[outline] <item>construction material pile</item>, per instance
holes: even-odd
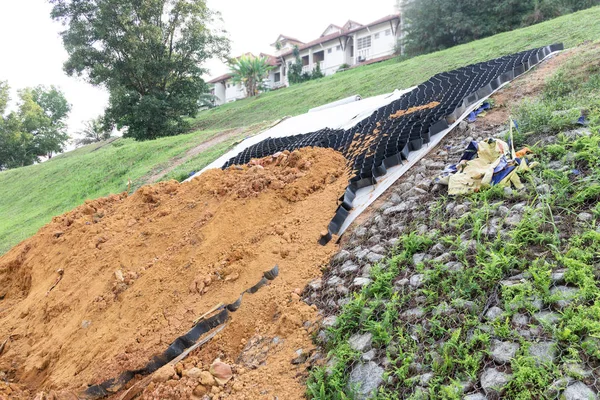
[[[257,398],[259,393],[286,393],[286,398],[301,397],[304,390],[296,375],[303,369],[291,365],[298,349],[312,347],[307,330],[316,312],[299,301],[298,294],[310,280],[320,275],[320,269],[335,250],[335,246],[318,246],[317,241],[328,223],[347,184],[344,156],[330,149],[307,148],[252,161],[250,165],[210,171],[188,183],[166,182],[144,187],[132,195],[120,194],[88,202],[69,213],[55,218],[34,236],[18,245],[0,259],[0,342],[7,340],[0,358],[0,369],[7,379],[24,386],[34,394],[42,390],[53,390],[57,393],[80,393],[88,387],[116,376],[123,371],[140,369],[155,355],[163,352],[175,338],[185,333],[196,318],[217,304],[234,302],[242,291],[255,284],[268,269],[280,265],[277,280],[247,297],[221,333],[183,366],[207,370],[217,357],[233,366],[234,377],[228,385],[215,390],[234,398]],[[266,361],[242,363],[249,357],[248,344],[275,337],[276,348]],[[200,383],[191,381],[177,390],[189,391],[171,395],[188,396]],[[163,382],[146,389],[162,399],[170,396],[159,387]],[[236,361],[247,366],[236,369]]]

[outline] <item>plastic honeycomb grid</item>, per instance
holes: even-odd
[[[305,147],[316,147],[331,148],[343,154],[351,171],[351,178],[334,217],[328,227],[328,235],[321,239],[322,244],[327,243],[333,234],[338,234],[351,209],[357,190],[377,183],[377,178],[386,174],[388,168],[399,165],[408,158],[410,151],[420,150],[432,137],[449,128],[469,107],[488,96],[502,85],[521,75],[552,53],[563,49],[563,44],[554,44],[549,46],[533,49],[460,68],[455,70],[438,74],[396,100],[374,111],[371,115],[347,130],[326,128],[315,132],[280,138],[268,138],[246,149],[225,163],[224,168],[248,163],[252,158],[261,158],[286,150],[291,151]],[[390,116],[400,112],[407,112],[395,119]]]

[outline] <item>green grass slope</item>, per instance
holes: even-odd
[[[296,115],[307,112],[311,108],[355,94],[365,97],[386,93],[418,84],[438,73],[513,53],[562,41],[568,47],[600,38],[600,7],[596,7],[529,27],[501,34],[438,52],[400,62],[394,59],[338,73],[321,79],[263,94],[255,98],[237,101],[200,113],[195,120],[198,128],[209,129],[238,127],[265,120],[271,120],[288,115]]]
[[[401,62],[393,60],[362,67],[292,87],[264,94],[256,98],[239,101],[200,113],[194,121],[199,132],[147,142],[137,142],[127,139],[120,139],[112,143],[92,145],[67,153],[41,164],[0,173],[0,255],[34,233],[52,218],[81,204],[87,200],[126,190],[128,178],[134,182],[134,188],[146,182],[149,176],[167,168],[190,149],[228,128],[245,127],[264,121],[272,121],[286,115],[297,115],[313,107],[357,93],[368,96],[389,92],[396,88],[405,88],[424,81],[436,73],[515,52],[556,42],[564,42],[567,47],[586,41],[600,38],[600,6],[537,25]],[[244,131],[226,141],[209,148],[185,162],[170,172],[162,179],[179,178],[190,171],[199,169],[223,153],[233,141],[244,136]],[[245,134],[257,128],[248,128]]]
[[[54,216],[59,215],[81,204],[87,199],[92,199],[127,190],[128,180],[131,179],[133,190],[145,183],[148,176],[170,166],[173,160],[217,133],[213,131],[182,135],[145,142],[136,142],[132,139],[119,139],[111,143],[92,144],[62,155],[41,164],[0,172],[0,254],[4,253],[19,242],[32,235]],[[241,134],[210,149],[172,171],[161,179],[180,178],[185,168],[186,172],[200,169],[222,154],[234,140],[241,138]]]

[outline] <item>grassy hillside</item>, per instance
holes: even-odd
[[[600,7],[596,7],[519,30],[504,33],[481,40],[400,62],[395,59],[354,69],[292,87],[263,94],[256,98],[238,101],[202,112],[195,118],[199,129],[211,129],[236,127],[289,115],[297,115],[307,111],[311,108],[355,94],[366,97],[390,92],[397,88],[405,88],[421,83],[437,73],[517,52],[562,41],[568,48],[588,40],[600,39]]]
[[[128,178],[132,180],[134,188],[157,179],[180,178],[202,167],[223,153],[233,141],[260,130],[264,125],[252,125],[266,121],[272,121],[286,115],[297,115],[313,107],[357,93],[363,96],[371,96],[410,86],[425,80],[436,73],[526,49],[562,41],[568,46],[600,38],[600,6],[528,28],[506,33],[468,44],[401,62],[394,60],[358,68],[318,80],[261,95],[257,98],[238,101],[199,114],[195,121],[199,132],[142,143],[122,139],[106,144],[92,145],[73,151],[41,164],[0,173],[0,254],[34,233],[52,218],[90,199],[126,190]],[[236,127],[247,127],[242,130],[229,133],[226,140],[195,154],[185,153],[226,129]],[[159,172],[166,169],[170,172],[163,176]],[[172,169],[173,162],[180,165]]]
[[[92,144],[54,158],[41,164],[0,172],[0,254],[4,253],[17,243],[33,234],[53,217],[65,212],[82,203],[87,199],[92,199],[127,190],[128,180],[131,179],[133,189],[149,182],[148,178],[169,167],[189,150],[211,138],[219,132],[215,131],[205,131],[144,142],[136,142],[132,139],[119,139],[111,143]],[[178,179],[192,171],[200,169],[225,152],[234,141],[242,139],[250,131],[242,130],[232,135],[228,140],[214,146],[171,171],[159,180]]]

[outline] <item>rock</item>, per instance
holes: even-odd
[[[336,254],[333,258],[332,260],[335,262],[341,263],[345,261],[349,258],[351,254],[349,251],[345,250],[342,250]]]
[[[561,316],[557,313],[552,312],[548,311],[544,311],[542,312],[538,312],[533,315],[533,318],[539,323],[545,325],[553,325],[560,320]]]
[[[291,363],[295,365],[302,364],[308,359],[309,355],[309,353],[304,352],[303,349],[299,349],[296,351],[297,357],[292,360]]]
[[[382,242],[382,237],[380,234],[376,234],[368,239],[367,243],[371,245],[376,245],[370,250],[377,253],[384,254],[386,249],[382,248],[384,247],[378,244]],[[375,248],[379,249],[380,248],[382,249],[380,253],[380,251],[376,251]],[[385,228],[386,224],[384,224]],[[379,247],[376,246],[379,245]]]
[[[329,286],[335,287],[336,286],[343,283],[343,281],[339,276],[333,275],[331,276],[330,276],[326,283]]]
[[[428,386],[430,382],[434,375],[434,374],[430,372],[431,373],[426,373],[419,376],[418,377],[418,381],[421,386]]]
[[[425,315],[425,311],[424,309],[420,307],[416,307],[405,311],[400,315],[404,318],[420,318]]]
[[[550,193],[551,189],[550,185],[546,184],[543,184],[536,187],[537,192],[541,194],[546,194]]]
[[[352,274],[358,271],[359,270],[359,266],[355,264],[352,260],[348,260],[340,267],[339,272],[341,274]]]
[[[501,308],[497,307],[492,307],[485,313],[486,318],[490,321],[494,321],[501,317],[504,311]]]
[[[193,368],[186,370],[183,371],[183,376],[185,376],[189,377],[193,379],[199,379],[203,371],[200,369],[196,367],[193,367]]]
[[[325,318],[324,318],[322,322],[322,325],[327,328],[332,327],[336,324],[337,320],[337,316],[330,316]]]
[[[370,251],[367,249],[363,249],[359,247],[359,248],[356,249],[354,253],[356,258],[360,260],[365,258]]]
[[[402,202],[395,206],[391,207],[388,208],[383,211],[383,215],[386,216],[393,215],[399,213],[403,213],[413,208],[414,208],[413,204],[409,202]]]
[[[463,217],[468,211],[468,206],[462,204],[457,206],[456,206],[453,211],[453,214],[458,218]]]
[[[398,194],[394,193],[390,196],[389,200],[392,204],[396,205],[402,202],[402,199]]]
[[[208,389],[205,386],[201,385],[197,385],[192,392],[194,396],[201,398],[208,393]]]
[[[504,342],[497,340],[493,340],[491,346],[491,356],[495,362],[502,363],[502,364],[510,362],[515,356],[520,347],[519,343],[508,342]]]
[[[413,255],[413,262],[415,265],[419,265],[418,264],[431,259],[432,258],[430,255],[423,253],[417,253]]]
[[[412,287],[417,288],[421,287],[424,283],[425,277],[423,274],[416,274],[412,276],[411,276],[409,280],[409,283]]]
[[[356,228],[354,232],[354,236],[361,238],[367,235],[367,230],[365,227],[361,226],[360,226]]]
[[[561,269],[551,273],[551,274],[550,278],[553,284],[557,285],[564,284],[565,282],[565,275],[566,271],[565,269]]]
[[[575,363],[567,363],[563,365],[563,367],[564,371],[570,375],[575,377],[582,378],[587,378],[592,376],[593,375],[593,371],[589,369],[585,369],[585,367],[583,364]]]
[[[445,246],[439,242],[432,247],[431,248],[429,252],[434,255],[439,255],[443,254],[446,250]]]
[[[356,365],[353,369],[349,376],[348,389],[351,390],[356,387],[355,398],[357,400],[365,400],[371,397],[374,391],[376,391],[380,384],[383,383],[383,378],[384,370],[374,362],[370,361],[371,362]]]
[[[518,213],[513,213],[507,217],[505,221],[506,224],[513,227],[518,226],[522,219],[522,215]]]
[[[365,352],[371,348],[372,340],[372,333],[366,333],[364,334],[355,334],[349,338],[348,342],[351,348],[359,352]]]
[[[427,225],[423,224],[422,224],[418,226],[416,230],[416,233],[420,235],[424,235],[429,231],[429,227]]]
[[[456,311],[455,309],[449,306],[446,302],[443,302],[437,306],[433,309],[432,314],[437,316],[444,315],[451,315],[455,313]]]
[[[317,278],[310,282],[308,286],[313,290],[316,290],[314,291],[321,289],[322,285],[322,281],[321,278]]]
[[[579,293],[579,289],[571,287],[563,286],[554,287],[550,290],[550,294],[558,299],[555,302],[555,304],[559,309],[563,309],[569,306],[573,301],[577,299]]]
[[[464,396],[463,400],[487,400],[487,397],[482,393],[474,393],[476,394],[472,394]]]
[[[227,364],[222,362],[217,358],[211,365],[209,371],[213,376],[218,384],[222,386],[226,384],[233,376],[231,367]]]
[[[81,324],[81,328],[86,329],[90,326],[92,322],[89,320],[83,320]]]
[[[115,275],[115,279],[119,282],[123,282],[124,280],[124,276],[122,270],[118,269],[120,270],[116,270],[114,274]]]
[[[443,254],[433,259],[434,262],[441,263],[445,263],[451,260],[452,259],[452,255],[449,253],[443,253]]]
[[[504,196],[507,197],[511,197],[513,194],[513,189],[509,187],[504,187],[503,192]]]
[[[510,214],[510,210],[505,206],[499,206],[497,210],[497,214],[502,217],[505,217],[509,215]]]
[[[527,326],[529,323],[529,318],[527,315],[519,313],[513,315],[512,320],[513,324],[517,325],[518,326]]]
[[[463,264],[460,262],[453,261],[446,263],[445,266],[448,271],[457,272],[459,272],[463,270],[464,268]]]
[[[369,262],[374,264],[384,259],[384,257],[383,255],[371,252],[369,253],[368,253],[366,258]]]
[[[481,376],[481,385],[486,395],[495,394],[501,394],[504,387],[509,381],[511,379],[512,375],[499,371],[494,368],[487,368]]]
[[[529,348],[529,353],[536,361],[537,365],[544,364],[549,364],[553,363],[557,353],[557,346],[555,342],[542,342],[538,343],[532,343]]]
[[[382,245],[378,244],[374,246],[370,249],[371,251],[371,252],[379,254],[386,254],[387,252],[385,248]]]
[[[216,383],[215,379],[212,374],[208,371],[201,371],[199,378],[199,380],[202,385],[209,386],[214,386]]]
[[[589,213],[583,212],[579,214],[578,213],[577,218],[578,220],[584,222],[589,222],[593,220],[593,215]]]
[[[544,394],[545,394],[545,398],[557,398],[557,395],[565,389],[569,384],[573,382],[573,378],[567,377],[565,378],[561,378],[556,380],[552,382],[546,390]]]
[[[593,400],[597,399],[597,396],[593,390],[583,383],[578,381],[573,384],[567,387],[563,394],[565,400]]]
[[[152,374],[152,378],[150,379],[154,382],[165,382],[173,378],[177,375],[176,371],[173,365],[169,364],[167,364],[162,367]]]
[[[53,236],[56,238],[60,238],[63,234],[64,236],[64,232],[62,231],[57,231],[53,233]]]
[[[353,280],[353,286],[362,287],[369,285],[372,281],[371,279],[364,277],[358,277]]]

